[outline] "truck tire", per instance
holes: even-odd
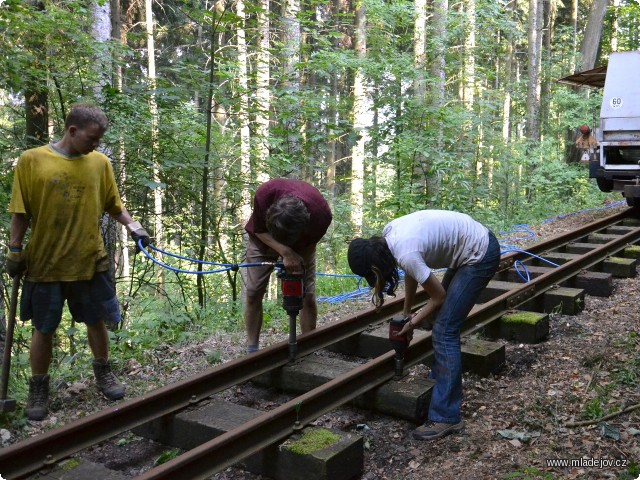
[[[611,192],[613,189],[614,184],[613,180],[607,179],[601,177],[597,177],[596,180],[597,185],[601,192]]]

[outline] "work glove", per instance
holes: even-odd
[[[27,269],[26,258],[23,252],[21,247],[10,247],[6,255],[6,261],[5,266],[6,270],[10,277],[15,277],[24,273]]]
[[[150,241],[150,236],[140,223],[136,221],[129,224],[126,227],[136,245],[136,253],[140,251],[139,240],[141,241],[143,247],[145,248],[149,245]]]

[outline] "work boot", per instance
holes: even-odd
[[[464,421],[462,420],[459,422],[454,424],[438,422],[431,422],[421,426],[414,430],[412,434],[413,438],[419,440],[434,440],[450,434],[457,433],[463,430],[464,426]]]
[[[24,410],[28,420],[37,421],[41,421],[47,416],[48,410],[49,388],[49,375],[35,375],[29,379],[29,392],[27,406]]]
[[[109,362],[105,359],[97,359],[93,361],[93,368],[98,388],[102,392],[104,396],[110,400],[117,400],[123,398],[125,393],[125,388],[123,384],[119,382],[115,375],[112,371]]]

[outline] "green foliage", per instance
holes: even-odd
[[[336,274],[333,276],[329,273],[324,273],[316,278],[316,288],[319,296],[328,297],[339,295],[346,292],[351,292],[366,285],[358,284],[359,277],[357,277],[351,274]],[[348,267],[346,263],[337,271],[344,272],[348,272]]]
[[[632,387],[640,384],[640,354],[636,346],[640,335],[636,332],[628,332],[622,339],[617,342],[623,349],[626,356],[624,362],[615,366],[613,378],[616,383]]]
[[[535,467],[524,467],[524,468],[508,473],[500,478],[503,480],[555,480],[558,478],[552,474],[548,472],[544,472]]]
[[[241,323],[241,312],[233,302],[209,302],[207,307],[199,307],[197,302],[186,299],[184,303],[180,302],[160,302],[154,295],[141,292],[131,311],[123,328],[111,333],[113,341],[113,348],[126,358],[137,355],[141,352],[161,349],[168,345],[175,346],[184,344],[207,338],[210,332],[220,330],[236,330]],[[177,289],[168,292],[168,298],[177,298]]]
[[[159,457],[155,459],[154,463],[154,467],[165,463],[175,458],[180,454],[180,450],[178,449],[172,449],[162,453]]]
[[[591,399],[585,403],[583,412],[584,416],[588,419],[592,419],[594,420],[602,417],[605,413],[601,403],[601,399],[595,398]]]
[[[551,100],[551,108],[558,113],[551,120],[550,124],[558,136],[563,135],[565,131],[570,130],[572,135],[579,126],[585,123],[590,125],[594,125],[599,114],[602,100],[602,96],[601,91],[590,90],[577,92],[565,86],[561,86],[556,90],[554,95]]]
[[[636,50],[640,48],[640,38],[637,33],[637,22],[640,17],[640,4],[635,0],[621,2],[613,8],[607,9],[604,25],[604,32],[601,49],[604,53],[612,50],[612,42],[614,35],[618,43],[617,47],[617,51],[625,51]]]
[[[631,460],[628,465],[627,470],[623,475],[619,477],[619,480],[637,480],[637,476],[640,476],[640,464],[633,460]]]

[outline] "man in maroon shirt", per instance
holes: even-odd
[[[317,189],[308,183],[298,180],[277,178],[260,185],[254,196],[253,211],[245,229],[249,236],[245,262],[274,262],[281,257],[286,271],[291,274],[304,276],[305,294],[300,319],[300,324],[302,333],[315,329],[317,316],[315,289],[315,269],[316,245],[325,234],[332,220],[332,215],[328,203]],[[259,337],[262,324],[263,308],[262,302],[273,267],[247,267],[245,273],[245,289],[246,295],[244,316],[247,333],[247,353],[255,352],[259,347]]]

